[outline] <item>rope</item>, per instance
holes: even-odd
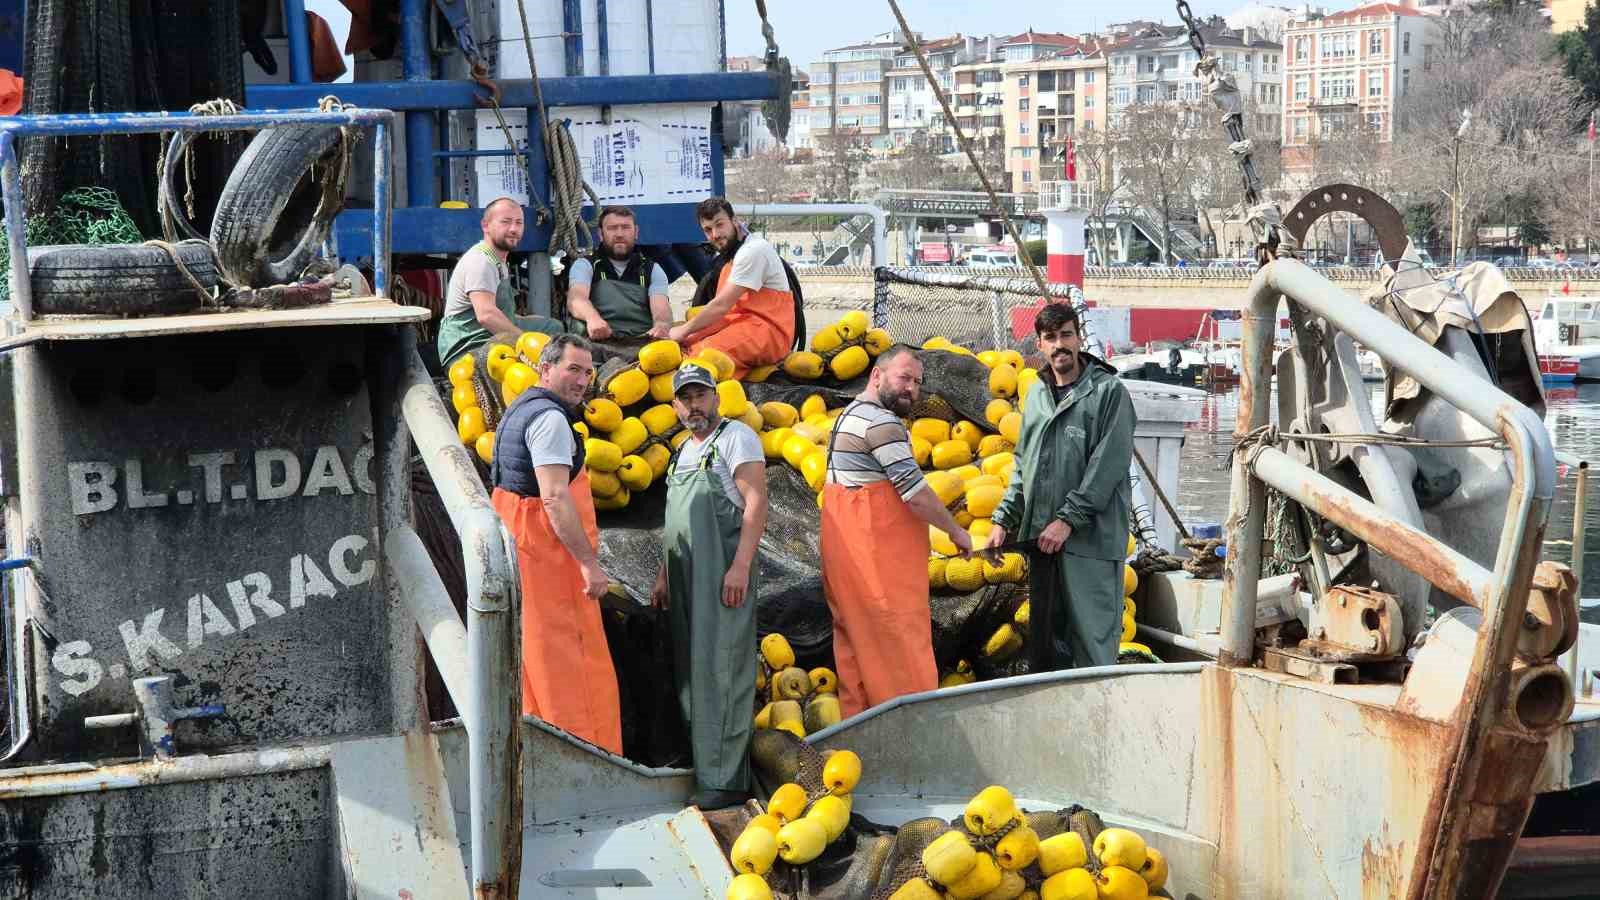
[[[998,193],[979,161],[970,141],[962,130],[943,89],[928,63],[919,38],[909,25],[896,0],[887,0],[925,78],[934,92],[943,113],[945,122],[954,130],[957,140],[989,196],[991,205],[1000,216],[1017,249],[1018,254],[1038,288],[1041,297],[1050,297],[1050,291],[1045,279],[1025,250],[1024,244],[1009,213],[999,201]]]
[[[185,277],[191,286],[201,298],[202,305],[210,305],[214,299],[212,294],[202,284],[182,260],[175,246],[168,241],[164,240],[151,239],[144,242],[146,246],[158,247],[167,253],[176,267]]]
[[[194,164],[191,146],[199,132],[175,132],[158,156],[156,174],[158,187],[157,208],[164,240],[207,240],[195,227]],[[192,116],[231,116],[240,114],[241,108],[229,98],[215,98],[210,100],[192,104],[188,110]],[[181,159],[186,183],[181,208],[174,195],[173,182],[177,166]]]
[[[1280,445],[1290,441],[1312,443],[1339,444],[1355,444],[1412,447],[1506,449],[1506,443],[1499,437],[1453,440],[1429,440],[1404,435],[1364,432],[1327,433],[1311,434],[1295,432],[1283,434],[1273,425],[1264,425],[1254,430],[1238,441],[1229,456],[1242,451],[1250,457],[1259,447]]]
[[[583,179],[577,148],[564,123],[551,121],[543,98],[524,0],[517,0],[517,7],[546,151],[547,165],[553,177],[551,191],[554,221],[548,251],[552,257],[563,252],[569,261],[578,255],[580,246],[593,248],[595,241],[589,223],[582,218],[582,206],[586,197],[593,203],[597,215],[600,205],[598,195]],[[551,211],[541,204],[539,213],[541,223],[551,215]],[[529,180],[530,203],[533,193],[531,170]]]

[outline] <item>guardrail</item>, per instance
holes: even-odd
[[[1256,270],[1247,268],[1173,267],[1120,267],[1090,266],[1085,269],[1085,281],[1179,281],[1230,282],[1244,288],[1251,282]],[[1533,282],[1556,284],[1567,282],[1586,285],[1600,282],[1600,269],[1564,270],[1525,266],[1500,268],[1508,281],[1524,283]],[[923,265],[895,267],[897,271],[953,274],[957,276],[1030,277],[1023,267],[977,268],[962,266]],[[1347,266],[1343,267],[1312,267],[1318,274],[1333,282],[1379,283],[1388,278],[1387,270]],[[873,268],[865,266],[794,266],[800,277],[872,278]],[[1454,270],[1440,267],[1426,269],[1433,277],[1438,278]]]

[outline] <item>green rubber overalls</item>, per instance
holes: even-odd
[[[636,337],[646,334],[654,325],[649,303],[648,285],[651,268],[654,264],[645,258],[634,267],[635,277],[630,280],[625,277],[630,273],[626,269],[619,275],[604,255],[597,255],[593,262],[593,274],[589,299],[597,311],[610,327],[614,338]],[[577,317],[571,317],[568,328],[574,333],[587,336],[587,324]]]
[[[489,341],[492,335],[478,321],[474,309],[469,305],[464,311],[442,317],[437,338],[437,347],[442,365],[447,366],[457,357]],[[490,256],[502,274],[496,290],[496,306],[515,325],[525,331],[536,331],[552,335],[559,335],[565,330],[559,321],[545,316],[519,316],[515,307],[515,295],[508,270],[486,243],[480,242],[470,252],[481,252]]]
[[[750,789],[748,750],[753,728],[757,649],[755,623],[755,569],[754,565],[744,604],[734,610],[721,603],[723,580],[738,548],[743,516],[712,469],[717,453],[716,442],[727,422],[714,429],[697,466],[687,472],[675,470],[669,475],[664,533],[670,622],[674,644],[675,676],[681,710],[689,728],[697,783],[701,789],[743,791]]]

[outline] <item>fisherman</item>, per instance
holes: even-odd
[[[646,258],[636,245],[639,233],[633,210],[626,206],[606,206],[599,213],[601,244],[596,263],[582,257],[571,264],[566,297],[569,315],[569,330],[597,340],[643,336],[665,338],[673,324],[668,295],[669,282],[662,267]]]
[[[1030,551],[1031,613],[1030,672],[1045,672],[1067,667],[1111,665],[1116,661],[1122,617],[1122,570],[1129,530],[1131,491],[1128,475],[1136,417],[1129,394],[1111,365],[1084,351],[1078,314],[1069,303],[1049,303],[1035,317],[1036,346],[1050,366],[1025,401],[1015,469],[1003,498],[992,514],[993,526],[984,550],[992,555],[1009,542],[1037,542]]]
[[[703,233],[717,253],[721,268],[714,295],[695,317],[670,329],[669,337],[684,346],[686,355],[693,355],[704,347],[713,347],[728,355],[736,365],[732,378],[741,379],[751,370],[781,362],[792,348],[796,331],[795,295],[781,258],[768,241],[744,231],[726,198],[715,197],[700,202],[695,209]]]
[[[679,704],[690,731],[697,788],[689,803],[705,811],[737,805],[750,797],[749,749],[756,678],[755,557],[765,525],[768,506],[763,447],[756,433],[741,422],[720,417],[714,376],[698,363],[684,362],[673,376],[674,409],[690,436],[679,449],[668,480],[663,538],[665,556],[652,595],[653,605],[669,610]]]
[[[483,240],[464,253],[452,271],[448,284],[437,341],[439,359],[446,367],[459,356],[489,341],[492,335],[515,335],[524,331],[538,331],[554,336],[565,330],[558,320],[541,316],[518,316],[515,310],[515,298],[507,259],[520,243],[524,228],[523,209],[513,198],[500,197],[485,207],[481,225]]]
[[[901,418],[910,414],[919,397],[924,365],[914,349],[896,344],[877,357],[864,390],[841,413],[831,434],[822,504],[821,557],[825,595],[834,620],[834,648],[842,715],[849,716],[898,696],[937,688],[938,676],[932,645],[928,579],[921,563],[930,553],[930,525],[946,532],[964,556],[972,551],[971,539],[923,478]]]
[[[608,751],[622,753],[619,690],[597,602],[609,589],[609,580],[597,559],[598,534],[583,445],[573,430],[594,371],[592,348],[585,338],[563,334],[548,342],[539,356],[539,386],[524,391],[508,409],[498,428],[492,470],[494,506],[516,541],[522,592],[522,712],[536,716]]]

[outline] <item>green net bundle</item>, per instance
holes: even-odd
[[[69,244],[125,244],[141,242],[145,239],[112,190],[98,187],[86,187],[73,190],[62,196],[55,209],[46,214],[29,217],[26,226],[26,240],[29,247]],[[4,225],[0,223],[0,295],[9,295],[11,266],[9,238]]]

